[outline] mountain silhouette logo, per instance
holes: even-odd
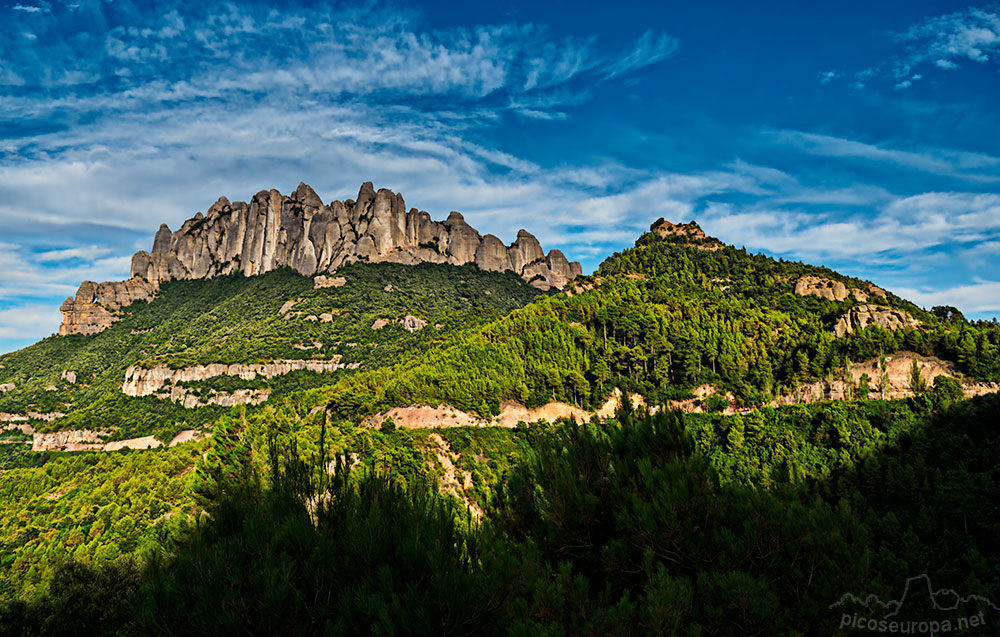
[[[828,608],[841,612],[840,627],[878,632],[920,634],[938,634],[959,630],[977,629],[985,627],[990,618],[989,612],[1000,612],[1000,608],[992,600],[977,594],[962,595],[951,589],[934,589],[929,574],[922,574],[907,579],[899,598],[884,601],[874,593],[863,597],[852,593],[845,594]]]

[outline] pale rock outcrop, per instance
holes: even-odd
[[[893,331],[909,327],[916,327],[920,325],[920,321],[913,318],[906,311],[867,304],[853,308],[839,318],[834,328],[835,335],[840,337],[869,326],[874,325]]]
[[[16,414],[0,412],[0,422],[21,422],[33,420],[45,421],[48,422],[65,416],[67,414],[60,412],[39,412],[30,410],[23,414]]]
[[[363,426],[378,426],[388,418],[392,419],[396,425],[405,428],[480,426],[516,427],[519,422],[534,422],[542,420],[552,422],[560,418],[572,418],[579,422],[587,422],[593,415],[605,421],[614,414],[620,403],[623,394],[616,388],[602,407],[593,412],[565,403],[556,401],[534,408],[528,408],[524,404],[514,401],[503,401],[500,406],[500,413],[491,419],[484,419],[477,415],[446,405],[434,407],[426,405],[413,405],[406,407],[396,407],[368,417],[361,422]],[[644,399],[636,393],[629,396],[634,405],[645,405]]]
[[[681,223],[675,224],[661,218],[650,225],[650,231],[662,238],[678,239],[687,246],[702,250],[713,251],[720,249],[724,245],[713,237],[708,237],[696,222]]]
[[[801,296],[813,295],[839,302],[845,300],[849,295],[849,291],[847,287],[844,283],[816,276],[808,275],[801,277],[795,282],[794,293]]]
[[[17,386],[13,383],[4,383],[0,385],[0,393],[14,390]]]
[[[127,369],[122,389],[123,394],[130,396],[144,396],[156,394],[168,383],[175,386],[179,383],[201,381],[220,375],[236,376],[244,380],[253,380],[258,377],[269,378],[303,370],[319,373],[326,373],[346,368],[354,368],[357,364],[345,365],[340,362],[341,357],[337,355],[331,360],[278,360],[267,363],[247,364],[240,363],[228,365],[219,363],[174,369],[161,365],[146,369],[139,366],[132,366]]]
[[[517,237],[515,241],[508,250],[508,254],[512,269],[516,272],[523,274],[527,266],[540,262],[544,259],[544,254],[537,239],[527,231],[522,229],[517,232]]]
[[[128,281],[99,283],[86,281],[81,284],[75,297],[68,297],[59,308],[64,315],[59,335],[80,334],[92,334],[102,331],[111,325],[117,318],[116,314],[120,309],[137,301],[151,301],[158,290],[158,284],[141,279],[134,278]]]
[[[463,215],[453,210],[443,225],[448,229],[448,242],[449,262],[456,265],[473,262],[481,241],[479,233],[465,222]]]
[[[885,373],[886,380],[885,397],[890,400],[912,397],[915,393],[911,383],[913,363],[915,361],[927,388],[933,387],[934,381],[938,376],[948,376],[961,381],[965,398],[999,392],[1000,384],[975,381],[964,376],[955,364],[935,357],[923,356],[910,352],[900,352],[886,356]],[[871,398],[882,398],[882,371],[879,359],[875,358],[850,365],[850,387],[843,378],[830,379],[804,384],[788,395],[779,397],[772,405],[802,403],[826,400],[843,400],[849,398],[851,393],[859,384],[863,375],[867,375]]]
[[[431,433],[428,438],[433,445],[433,452],[442,470],[442,474],[439,479],[439,488],[441,492],[453,495],[461,501],[469,510],[474,520],[478,521],[482,519],[484,513],[480,506],[474,502],[468,494],[473,485],[473,477],[471,473],[455,466],[458,457],[451,449],[447,442],[438,433]],[[433,469],[433,463],[430,463]]]
[[[345,277],[328,277],[324,275],[319,275],[314,278],[314,289],[318,289],[330,287],[343,287],[347,282]]]
[[[682,223],[675,224],[662,218],[651,224],[651,231],[662,237],[674,236],[686,238],[692,240],[703,240],[707,241],[711,240],[700,227],[696,222]]]
[[[48,433],[32,433],[32,451],[77,451],[100,448],[104,445],[102,438],[108,436],[111,432],[87,430],[73,430]]]
[[[147,436],[104,443],[103,439],[110,435],[110,432],[89,430],[72,430],[52,433],[33,433],[32,451],[116,451],[124,449],[141,450],[159,448],[163,444],[153,436]],[[196,430],[182,430],[168,443],[169,447],[210,437],[212,435]]]
[[[4,431],[11,430],[15,430],[19,431],[23,434],[30,435],[34,434],[34,427],[26,423],[19,423],[17,424],[7,424],[0,426],[0,430]],[[0,422],[5,422],[2,416],[14,416],[11,414],[4,414],[0,413]]]
[[[151,252],[139,251],[132,259],[130,281],[115,283],[84,282],[75,298],[63,303],[64,321],[60,334],[96,333],[110,326],[118,309],[139,299],[151,300],[162,282],[180,279],[200,279],[239,272],[248,277],[288,266],[307,276],[314,276],[314,287],[340,286],[347,282],[341,277],[323,276],[344,264],[358,261],[369,262],[474,264],[491,271],[511,270],[540,289],[560,288],[583,271],[579,263],[568,262],[558,250],[545,255],[534,236],[522,230],[509,248],[492,235],[482,236],[455,211],[443,222],[433,221],[428,213],[411,208],[407,213],[402,196],[385,189],[376,191],[370,182],[364,183],[356,200],[334,201],[327,206],[309,186],[301,183],[289,197],[275,190],[259,191],[248,203],[219,198],[203,216],[200,212],[172,232],[163,224],[156,233]]]
[[[512,269],[507,249],[499,238],[491,234],[487,234],[483,238],[478,247],[475,254],[475,263],[481,269],[489,271],[504,271]]]
[[[64,370],[61,374],[61,379],[71,384],[75,384],[77,380],[77,374],[73,371],[68,370]]]
[[[428,325],[427,321],[418,318],[411,315],[408,315],[403,318],[394,321],[402,326],[405,330],[412,332],[422,329]],[[374,321],[371,327],[374,330],[379,330],[389,325],[393,322],[385,318],[379,318]]]
[[[288,300],[279,308],[279,315],[284,317],[289,313],[294,306],[302,300],[300,297],[296,299]]]
[[[182,430],[172,439],[168,445],[170,448],[184,443],[196,441],[211,437],[211,433],[207,433],[199,430]]]
[[[101,450],[106,451],[116,451],[124,449],[142,450],[147,449],[159,448],[163,444],[157,439],[151,435],[142,437],[117,441],[109,442],[102,445]]]
[[[564,254],[560,250],[553,249],[549,253],[546,259],[546,264],[550,273],[546,278],[552,287],[562,288],[575,276],[574,272]]]
[[[848,286],[841,282],[814,275],[805,275],[796,280],[794,288],[794,293],[801,296],[813,295],[839,302],[844,300],[853,294],[856,301],[860,303],[866,303],[872,296],[879,296],[886,299],[886,291],[869,282],[863,289]]]
[[[600,408],[592,412],[557,400],[532,409],[517,401],[502,401],[498,415],[488,419],[445,404],[434,406],[419,404],[392,408],[364,418],[362,426],[377,427],[389,417],[398,427],[411,428],[484,427],[489,426],[512,428],[523,422],[530,423],[542,420],[552,422],[560,418],[571,418],[583,423],[595,416],[603,421],[613,416],[621,403],[623,394],[617,387]],[[1000,383],[976,381],[964,376],[954,364],[934,357],[921,356],[910,352],[900,352],[886,356],[885,373],[886,382],[885,397],[890,400],[912,397],[915,392],[911,385],[912,369],[914,360],[927,387],[931,389],[937,376],[949,376],[961,382],[965,398],[1000,392]],[[882,368],[878,358],[850,365],[850,389],[844,379],[830,379],[801,385],[793,392],[771,402],[770,406],[832,400],[850,399],[851,390],[859,384],[863,375],[869,376],[870,398],[881,397]],[[716,387],[706,384],[693,389],[694,397],[683,401],[671,401],[664,407],[689,412],[704,412],[704,398],[719,394]],[[661,410],[659,405],[648,406],[641,395],[629,393],[629,399],[634,406],[646,408],[653,414]],[[732,403],[722,412],[726,414],[749,413],[750,408],[737,409],[733,404],[734,396],[727,392],[724,396]]]
[[[230,393],[211,391],[207,397],[202,397],[196,394],[191,390],[182,386],[172,385],[167,392],[166,387],[153,395],[159,398],[170,400],[188,409],[210,405],[229,407],[236,405],[256,405],[267,401],[270,394],[270,389],[239,389]]]
[[[410,332],[414,332],[422,329],[428,325],[427,321],[415,317],[410,315],[408,315],[399,321],[403,328]]]
[[[866,288],[868,295],[880,296],[884,299],[888,296],[885,290],[871,283],[869,283]],[[858,298],[863,302],[867,299]]]

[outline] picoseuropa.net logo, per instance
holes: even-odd
[[[839,601],[831,605],[830,609],[840,612],[839,625],[840,629],[891,634],[938,635],[950,633],[963,634],[982,634],[988,630],[995,631],[1000,627],[999,608],[988,598],[973,594],[963,596],[951,589],[934,590],[927,573],[907,579],[900,598],[883,602],[877,595],[858,596],[850,593],[843,595]],[[987,629],[991,622],[999,625]]]

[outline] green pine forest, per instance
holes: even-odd
[[[181,429],[204,428],[212,437],[170,448],[114,452],[31,452],[28,437],[8,429],[0,440],[0,634],[230,634],[807,635],[848,634],[834,605],[846,592],[892,599],[908,577],[929,573],[935,586],[1000,601],[998,395],[963,398],[963,381],[1000,382],[1000,325],[966,320],[954,307],[923,309],[890,294],[881,304],[910,313],[920,326],[892,331],[873,326],[836,338],[832,327],[857,301],[794,295],[795,279],[813,274],[859,290],[868,284],[823,268],[773,259],[729,246],[650,232],[562,294],[541,293],[513,275],[482,272],[470,266],[355,264],[340,269],[344,287],[313,289],[312,280],[290,272],[166,283],[154,301],[130,306],[112,328],[93,336],[52,337],[0,358],[0,381],[16,388],[0,395],[0,413],[63,412],[65,417],[30,423],[39,431],[107,427],[116,439],[152,434],[166,441]],[[265,387],[272,392],[263,405],[187,409],[158,397],[126,398],[119,389],[126,367],[331,358],[335,353],[359,368],[243,381],[225,375],[189,385],[199,395]],[[651,407],[688,399],[704,384],[716,388],[699,414],[623,404],[608,420],[520,423],[516,428],[466,427],[409,430],[388,419],[371,428],[361,422],[394,406],[445,404],[489,418],[508,399],[536,407],[555,400],[594,410],[615,390],[640,394]],[[859,386],[852,400],[771,407],[769,403],[808,382],[844,378],[846,366],[898,352],[936,357],[956,365],[960,376],[921,384],[912,398],[887,401]],[[373,321],[414,315],[430,325],[412,333],[393,323],[373,331]],[[76,384],[61,379],[64,369],[77,372]],[[997,625],[1000,615],[983,605],[987,619]],[[327,312],[330,322],[305,320]],[[459,487],[443,488],[457,474]]]

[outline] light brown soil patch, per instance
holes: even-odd
[[[441,492],[453,495],[465,504],[476,521],[480,521],[483,516],[483,510],[465,494],[473,486],[471,473],[455,467],[454,460],[458,458],[451,450],[447,442],[438,433],[430,433],[429,438],[433,445],[433,451],[444,472],[439,481],[439,488]]]

